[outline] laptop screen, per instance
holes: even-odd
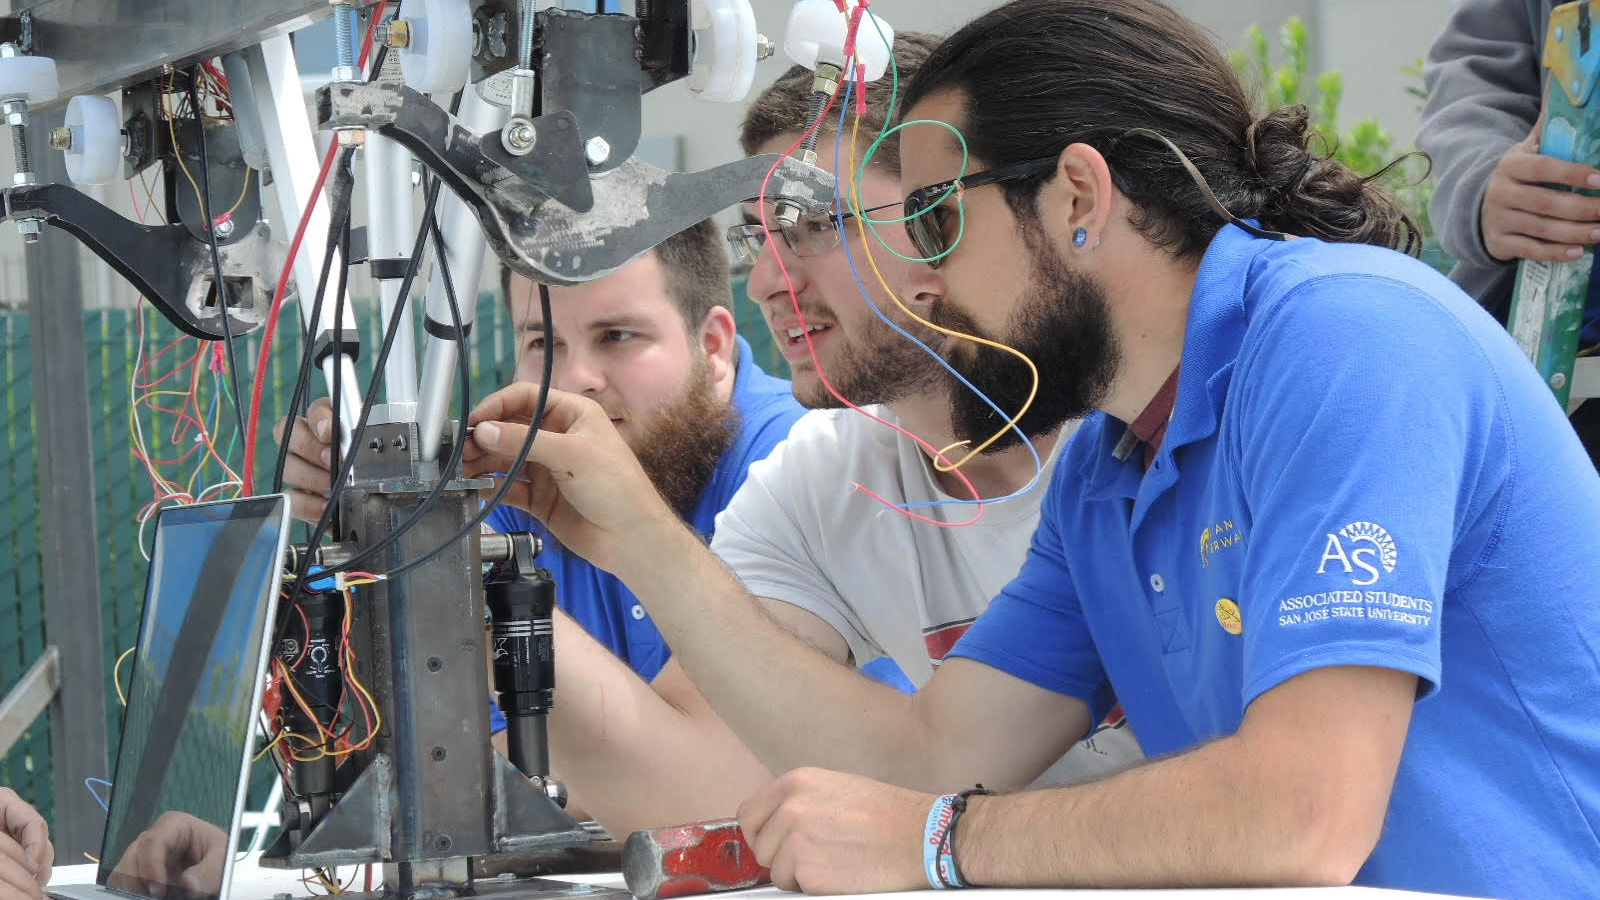
[[[267,658],[265,634],[276,608],[289,521],[287,498],[277,495],[162,509],[157,523],[137,647],[132,667],[97,882],[135,896],[216,900],[227,882],[245,790],[253,722]]]

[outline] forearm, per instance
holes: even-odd
[[[565,781],[574,800],[619,840],[634,830],[732,816],[743,799],[769,782],[772,776],[700,697],[674,703],[661,695],[563,613],[557,613],[556,626],[558,700],[551,713],[550,736],[553,770]]]
[[[969,884],[1008,887],[1141,887],[1344,884],[1351,880],[1367,852],[1344,850],[1337,810],[1318,808],[1313,793],[1273,790],[1277,783],[1247,766],[1237,737],[1227,737],[1178,756],[1139,766],[1107,779],[1078,786],[992,797],[974,797],[957,828],[956,858]]]
[[[899,785],[949,784],[946,762],[933,751],[949,742],[940,741],[913,697],[876,683],[813,649],[773,620],[711,552],[684,528],[640,538],[647,544],[632,555],[650,563],[619,574],[650,611],[678,661],[719,714],[774,773],[804,766],[820,766],[863,774]]]

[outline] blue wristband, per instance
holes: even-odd
[[[947,794],[937,797],[931,806],[926,820],[923,847],[925,873],[932,888],[943,889],[962,886],[954,875],[951,854],[941,852],[953,815],[953,810],[956,794]]]

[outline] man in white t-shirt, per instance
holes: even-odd
[[[825,386],[940,448],[954,443],[951,406],[976,402],[927,354],[878,318],[857,287],[840,229],[878,307],[925,341],[939,337],[898,312],[867,269],[858,223],[848,214],[805,218],[790,230],[764,230],[753,204],[728,235],[737,253],[754,263],[747,286],[790,364],[795,397],[811,408],[768,459],[751,465],[746,482],[717,520],[712,547],[778,621],[833,660],[910,692],[927,680],[938,660],[1020,567],[1033,532],[1058,437],[1052,432],[1029,447],[1009,432],[1009,447],[977,456],[960,470],[983,498],[1004,498],[1040,481],[1017,498],[984,505],[978,522],[974,505],[913,506],[909,511],[950,525],[921,522],[886,508],[857,487],[905,505],[973,496],[957,475],[939,472],[913,441],[843,405]],[[637,829],[733,815],[741,800],[770,781],[771,773],[715,713],[674,657],[648,685],[564,617],[557,617],[555,638],[566,669],[586,676],[562,681],[550,725],[551,751],[576,802],[618,836]],[[807,125],[812,73],[797,66],[750,105],[740,134],[744,151],[751,154],[787,151]],[[1137,744],[1118,712],[1043,776],[1056,783],[1094,777],[1141,758]],[[899,205],[897,141],[886,141],[861,181],[863,209]],[[863,148],[879,133],[888,114],[888,79],[871,86],[858,144]],[[896,58],[904,79],[938,42],[928,35],[897,34]],[[874,246],[878,267],[897,289],[904,283],[907,264]],[[914,253],[901,227],[881,228],[890,246],[908,257]],[[833,169],[834,128],[819,141],[821,165]],[[1000,409],[1016,410],[1025,397],[995,397]],[[529,505],[515,488],[508,502]]]

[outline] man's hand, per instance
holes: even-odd
[[[873,893],[925,889],[929,886],[923,865],[922,843],[927,814],[936,796],[884,784],[863,777],[816,769],[795,769],[745,801],[737,812],[740,825],[759,862],[770,869],[775,886],[815,894]]]
[[[227,834],[217,827],[186,813],[168,810],[130,845],[108,878],[107,884],[112,888],[159,898],[175,895],[214,896],[219,892],[226,858]]]
[[[543,423],[525,465],[511,476],[516,480],[505,500],[537,517],[562,544],[608,572],[629,559],[640,526],[670,523],[683,529],[601,407],[586,397],[551,389]],[[469,417],[476,431],[463,452],[463,465],[468,475],[508,473],[524,443],[539,395],[539,386],[521,381],[488,396]]]
[[[291,508],[295,518],[312,523],[318,522],[325,509],[332,479],[331,468],[333,419],[331,403],[326,397],[312,402],[306,417],[295,418],[284,473],[285,486],[291,498]],[[289,420],[285,419],[274,427],[274,439],[281,445]]]
[[[49,840],[47,824],[37,811],[10,788],[0,788],[0,895],[24,897],[36,900],[43,897],[43,886],[49,881],[52,872],[53,848]]]
[[[1578,259],[1584,246],[1600,242],[1600,198],[1584,196],[1548,185],[1600,190],[1600,169],[1539,154],[1542,120],[1525,139],[1508,150],[1493,171],[1481,204],[1480,221],[1485,247],[1494,258],[1507,261],[1517,259],[1564,261]]]

